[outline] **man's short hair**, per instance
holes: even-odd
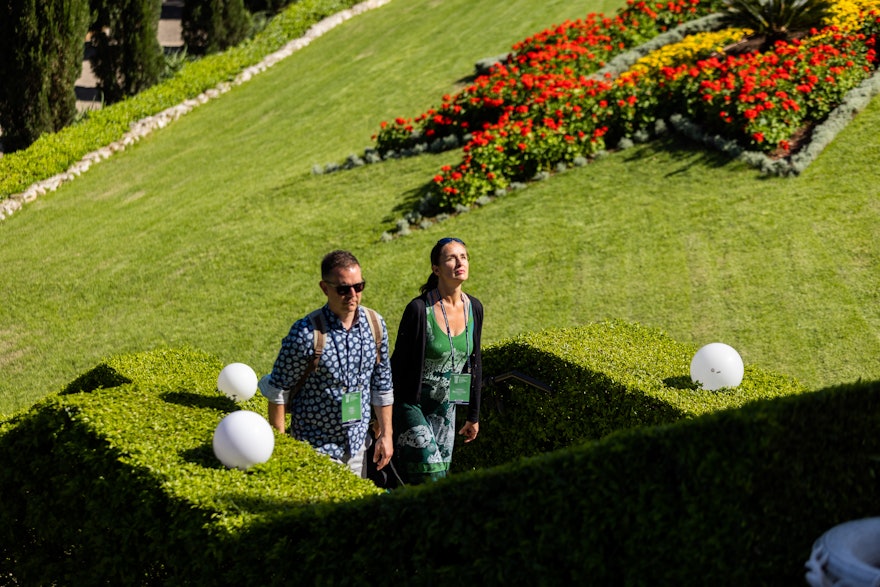
[[[322,280],[326,280],[331,276],[331,272],[337,268],[345,268],[360,265],[357,259],[351,252],[343,250],[335,250],[324,256],[321,265],[321,270]]]

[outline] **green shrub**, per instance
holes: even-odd
[[[159,17],[161,12],[161,0],[92,0],[93,22],[91,26],[92,38],[91,43],[95,50],[94,55],[90,59],[93,71],[98,79],[97,87],[102,92],[105,103],[114,103],[140,92],[158,82],[164,67],[163,50],[157,39]]]
[[[735,389],[711,391],[696,388],[690,378],[690,361],[698,348],[674,341],[661,331],[620,321],[523,334],[484,349],[483,379],[516,371],[549,385],[554,391],[546,392],[515,380],[484,386],[479,451],[465,445],[456,454],[452,465],[457,469],[492,466],[518,458],[556,450],[581,441],[598,439],[618,430],[669,423],[724,409],[737,408],[750,401],[802,392],[804,388],[791,379],[746,364],[743,382]]]
[[[264,13],[274,14],[282,10],[290,4],[295,2],[295,0],[244,0],[245,7],[251,14]]]
[[[776,40],[787,40],[798,33],[805,33],[812,29],[822,29],[823,21],[832,14],[835,3],[831,0],[802,0],[791,2],[779,0],[727,0],[724,15],[724,24],[728,26],[748,28],[756,35],[767,37],[764,48],[770,48]]]
[[[266,405],[261,396],[237,406],[214,388],[222,365],[204,353],[188,350],[164,350],[110,359],[71,383],[64,391],[40,402],[29,411],[0,424],[0,454],[5,466],[0,479],[0,492],[4,497],[0,535],[0,578],[8,571],[24,584],[140,584],[169,581],[196,568],[201,574],[216,566],[225,544],[256,520],[275,515],[281,507],[305,507],[311,504],[352,499],[379,492],[370,482],[354,478],[345,468],[317,455],[308,445],[278,435],[272,460],[245,472],[227,469],[213,456],[212,433],[223,416],[241,407],[265,414]]]
[[[880,382],[859,383],[821,391],[753,402],[735,410],[726,410],[673,424],[626,430],[593,442],[479,472],[462,474],[427,490],[401,494],[401,504],[379,510],[402,525],[396,536],[404,548],[366,548],[363,557],[379,568],[399,569],[402,577],[418,576],[420,571],[445,582],[515,585],[543,584],[638,585],[803,586],[804,569],[813,541],[830,527],[847,520],[876,515],[876,479],[880,469],[880,438],[875,434],[880,421]],[[342,513],[324,524],[328,545],[343,524]],[[347,523],[367,522],[371,510]],[[354,545],[350,542],[336,545],[343,549]],[[448,512],[440,521],[436,512]]]
[[[244,40],[251,28],[250,14],[246,9],[243,0],[185,0],[182,15],[182,36],[188,52],[195,55],[214,53],[235,46]]]

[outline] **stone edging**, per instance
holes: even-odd
[[[49,192],[57,190],[62,184],[73,180],[88,170],[91,166],[132,145],[155,130],[161,129],[189,112],[194,108],[222,95],[234,87],[241,85],[260,73],[301,49],[306,47],[314,40],[351,18],[372,9],[388,4],[392,0],[366,0],[348,9],[344,10],[323,19],[310,27],[303,36],[289,42],[280,49],[266,56],[258,63],[244,69],[230,82],[223,82],[191,99],[133,123],[130,130],[118,140],[102,148],[87,154],[66,171],[31,185],[23,192],[11,195],[0,203],[0,221],[8,217],[28,203]]]

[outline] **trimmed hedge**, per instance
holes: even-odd
[[[698,347],[676,342],[662,331],[623,321],[607,321],[574,328],[550,329],[535,333],[526,333],[484,349],[483,378],[517,371],[549,385],[554,391],[548,393],[517,381],[484,387],[479,450],[468,450],[470,446],[462,446],[453,460],[455,470],[493,466],[519,457],[540,454],[568,446],[575,442],[601,438],[617,430],[668,423],[724,409],[737,408],[752,400],[802,393],[806,389],[793,379],[746,365],[743,381],[737,388],[714,391],[699,390],[690,380],[690,363]]]
[[[225,468],[213,455],[212,438],[217,424],[228,413],[240,408],[267,413],[262,395],[238,406],[215,389],[221,365],[216,359],[192,350],[165,350],[110,359],[71,383],[64,391],[37,403],[31,410],[0,424],[0,459],[5,465],[0,476],[0,493],[4,501],[0,521],[0,578],[12,573],[21,584],[65,584],[70,585],[175,583],[180,573],[211,577],[228,544],[237,540],[242,529],[283,509],[307,509],[315,504],[353,499],[380,492],[370,482],[355,478],[346,469],[317,454],[308,444],[277,435],[273,458],[244,472]]]
[[[695,409],[680,422],[622,430],[595,441],[482,470],[455,475],[439,483],[383,493],[301,443],[279,435],[271,461],[245,471],[228,470],[214,459],[210,440],[218,420],[235,408],[265,410],[262,397],[237,405],[215,391],[220,362],[197,350],[165,350],[111,358],[27,411],[0,423],[0,496],[0,580],[18,584],[267,585],[431,584],[548,585],[560,584],[801,585],[812,542],[833,524],[877,514],[875,489],[880,460],[880,382],[861,382],[816,392],[748,402],[741,407],[698,416]],[[666,350],[642,346],[643,355],[664,361],[678,351],[665,337],[616,323],[604,342],[605,363],[630,376],[643,383],[676,371],[642,362],[645,373],[632,369],[636,357],[619,351],[654,337]],[[572,357],[588,354],[560,338],[557,347]],[[485,421],[480,440],[467,448],[478,452],[489,426]],[[504,414],[520,409],[506,403]]]

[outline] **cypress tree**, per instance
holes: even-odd
[[[97,85],[106,103],[113,103],[133,95],[157,83],[162,74],[164,66],[163,50],[158,40],[158,25],[162,4],[161,0],[91,0],[94,19],[91,28],[94,53],[89,59],[97,80]]]
[[[196,55],[218,52],[238,44],[247,38],[251,30],[251,16],[245,7],[244,0],[185,0],[182,15],[182,36],[188,52]]]
[[[0,126],[3,130],[4,149],[8,152],[26,148],[44,133],[57,131],[69,124],[76,116],[75,84],[81,73],[85,35],[88,29],[89,13],[88,0],[7,0],[0,4],[0,103]]]
[[[262,12],[272,15],[276,14],[296,0],[244,0],[245,7],[250,13],[254,14]]]

